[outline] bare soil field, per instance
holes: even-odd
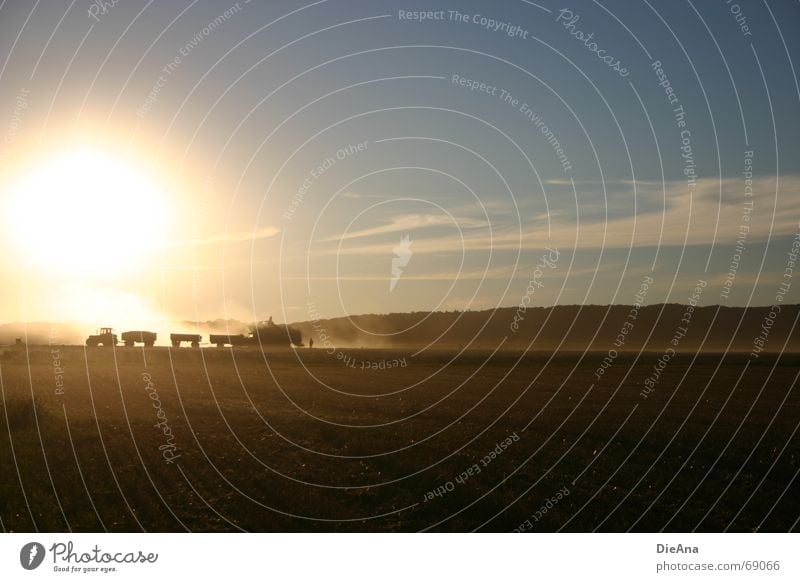
[[[254,349],[86,348],[75,346],[7,347],[0,357],[1,398],[0,427],[0,523],[3,531],[656,531],[797,531],[800,517],[798,355],[763,355],[751,360],[748,354],[679,353],[659,369],[659,353],[621,354],[599,375],[604,354],[433,351],[289,349],[266,353]]]

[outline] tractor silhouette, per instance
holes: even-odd
[[[121,334],[121,339],[125,346],[132,347],[137,343],[143,343],[148,347],[152,347],[156,341],[157,333],[146,331],[126,331]],[[119,342],[118,336],[113,333],[113,329],[109,327],[102,327],[98,334],[90,335],[86,341],[86,345],[91,347],[98,346],[108,347],[111,346],[116,346]]]
[[[99,345],[104,347],[115,346],[118,342],[117,335],[112,333],[112,328],[108,327],[104,327],[100,329],[99,334],[91,335],[87,338],[86,343],[87,346],[97,346]]]

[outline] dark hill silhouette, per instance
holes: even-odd
[[[519,350],[531,347],[536,350],[593,350],[605,352],[610,349],[621,351],[639,350],[660,351],[666,349],[680,327],[687,307],[679,304],[659,304],[640,308],[622,346],[614,344],[632,309],[629,305],[579,305],[530,308],[520,315],[515,307],[480,311],[423,312],[372,314],[291,323],[302,333],[304,343],[313,337],[315,346],[323,349],[325,335],[337,347],[413,348],[431,344],[441,348],[469,348],[493,349],[504,341],[503,348]],[[708,351],[730,351],[752,352],[755,338],[764,335],[762,329],[772,307],[739,307],[707,306],[694,308],[686,336],[680,339],[677,351],[704,349]],[[18,322],[0,325],[0,345],[13,345],[16,338],[22,338],[32,345],[63,344],[83,345],[86,333],[75,323]],[[800,305],[784,305],[769,329],[764,352],[786,351],[800,352],[800,332],[798,328]],[[250,324],[242,321],[217,319],[203,322],[182,321],[169,324],[176,330],[203,334],[206,342],[210,333],[248,333]],[[522,316],[515,330],[511,326],[515,316]]]
[[[304,338],[313,337],[316,345],[323,348],[320,340],[326,333],[335,346],[392,347],[417,346],[435,343],[437,347],[495,348],[506,337],[504,347],[522,349],[532,344],[533,349],[598,350],[662,350],[668,348],[688,307],[678,304],[659,304],[640,308],[622,346],[615,346],[614,342],[632,310],[630,305],[579,305],[530,308],[524,312],[516,330],[510,327],[517,312],[516,308],[475,311],[393,313],[384,315],[362,315],[290,324],[302,331]],[[728,350],[750,352],[771,307],[741,307],[707,306],[694,308],[686,336],[680,339],[677,350],[695,350],[701,346],[706,351]],[[800,351],[800,334],[797,328],[800,305],[784,305],[771,326],[764,351]]]

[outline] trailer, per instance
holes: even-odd
[[[242,334],[233,335],[223,334],[211,334],[209,337],[209,342],[216,345],[219,349],[228,345],[235,346],[243,346],[252,344],[251,338]]]
[[[257,323],[250,327],[249,335],[239,334],[235,335],[223,334],[210,334],[209,342],[221,348],[227,346],[257,346],[263,348],[277,346],[287,347],[292,346],[302,346],[302,335],[300,331],[287,325],[275,324],[271,319]]]
[[[157,339],[157,335],[155,332],[143,331],[125,331],[120,336],[123,342],[126,347],[133,347],[137,343],[143,343],[147,347],[152,347]]]
[[[199,334],[177,333],[171,333],[170,336],[171,345],[176,348],[180,347],[181,342],[190,342],[192,348],[198,348],[203,337]]]

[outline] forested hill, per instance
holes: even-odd
[[[627,305],[604,305],[537,307],[522,311],[517,308],[475,311],[393,313],[384,315],[366,315],[292,323],[302,331],[305,342],[310,336],[320,348],[327,337],[337,347],[355,346],[368,347],[419,346],[434,344],[439,347],[464,347],[493,348],[504,340],[504,347],[520,349],[530,346],[535,349],[597,350],[604,351],[613,348],[620,350],[660,350],[668,348],[674,338],[677,342],[676,350],[695,350],[700,347],[712,351],[729,350],[750,352],[760,346],[765,351],[800,351],[799,317],[800,305],[749,308],[712,306],[691,308],[678,304],[659,304],[635,309]]]

